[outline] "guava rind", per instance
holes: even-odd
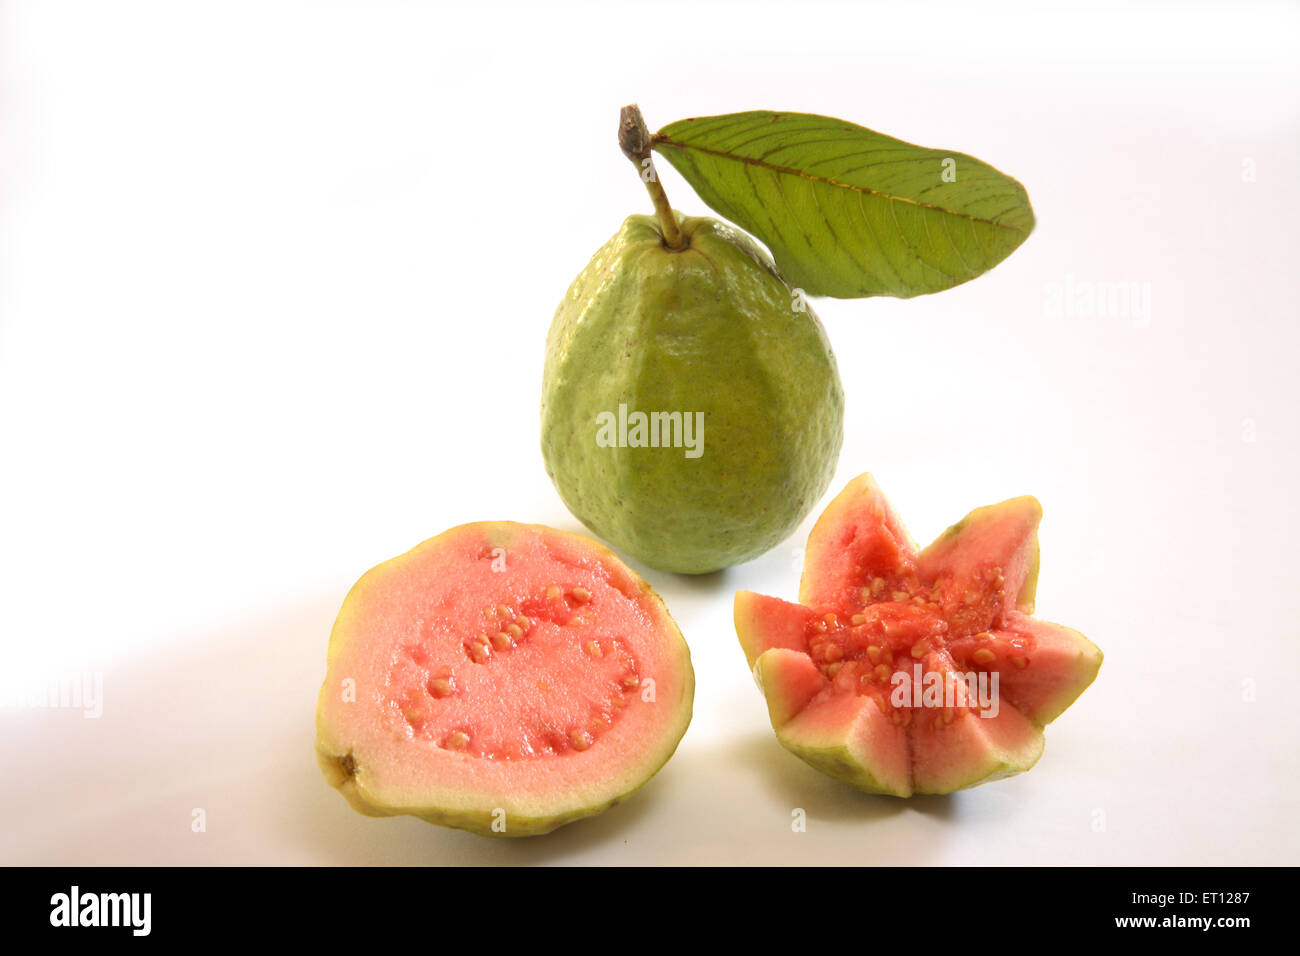
[[[908,797],[913,791],[905,750],[904,731],[888,723],[872,701],[865,697],[840,696],[822,699],[780,721],[773,719],[773,727],[782,746],[822,773],[865,792]],[[767,664],[760,659],[760,667],[767,669]],[[782,652],[772,651],[763,657]]]
[[[493,828],[495,808],[469,808],[461,810],[432,807],[391,807],[370,798],[355,774],[350,775],[343,770],[340,758],[317,745],[318,763],[327,781],[340,792],[356,811],[370,817],[414,816],[428,823],[449,828],[464,830],[481,836],[518,838],[545,835],[569,823],[599,814],[631,796],[649,781],[649,777],[639,786],[618,797],[603,802],[557,814],[533,817],[506,810],[509,827],[502,832]],[[650,776],[658,772],[658,766]]]
[[[676,214],[689,247],[677,252],[666,247],[653,217],[632,215],[575,280],[556,312],[548,336],[541,408],[543,455],[547,471],[568,508],[595,533],[652,568],[683,573],[707,573],[755,558],[786,538],[818,500],[832,479],[843,438],[843,392],[830,344],[816,315],[781,281],[769,257],[743,234],[713,219]],[[700,457],[686,458],[684,448],[600,447],[597,442],[597,415],[617,414],[621,404],[630,412],[704,413],[704,435]]]

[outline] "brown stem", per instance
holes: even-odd
[[[652,200],[666,245],[671,249],[679,250],[685,247],[685,240],[653,164],[650,132],[638,107],[633,104],[622,108],[620,115],[619,134],[619,145],[624,154],[637,168]]]

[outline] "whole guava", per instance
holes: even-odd
[[[816,504],[833,478],[843,438],[843,390],[827,335],[803,296],[783,282],[769,256],[745,235],[715,219],[674,214],[685,239],[680,250],[668,247],[655,217],[632,214],[573,282],[555,315],[548,336],[541,408],[543,453],[547,471],[568,508],[591,530],[651,568],[682,573],[707,573],[755,558],[785,539]]]

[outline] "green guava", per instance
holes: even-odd
[[[681,249],[670,249],[655,217],[634,214],[598,252],[568,290],[549,330],[541,406],[542,448],[547,471],[569,510],[594,532],[651,568],[682,573],[707,573],[755,558],[786,538],[819,500],[833,477],[843,438],[843,391],[828,337],[801,293],[784,283],[768,255],[746,236],[718,220],[674,213],[684,238]]]

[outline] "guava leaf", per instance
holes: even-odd
[[[809,114],[757,111],[683,120],[666,126],[653,136],[653,145],[715,211],[766,243],[786,281],[806,294],[850,298],[883,295],[907,297],[940,291],[970,280],[995,266],[1023,242],[1034,228],[1033,212],[1023,185],[987,164],[962,153],[916,146],[841,120]]]

